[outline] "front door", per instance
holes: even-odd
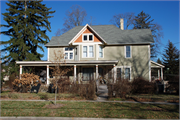
[[[92,80],[93,78],[93,68],[83,68],[83,80],[87,81],[88,80]]]

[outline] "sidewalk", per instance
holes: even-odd
[[[161,102],[140,102],[136,101],[138,102],[134,101],[107,101],[101,100],[103,101],[99,100],[57,100],[55,101],[67,102],[67,101],[72,102],[110,102],[125,103],[134,103],[149,104],[157,104],[172,105],[179,105],[179,103],[175,103]],[[53,101],[55,100],[15,100],[3,99],[5,100],[0,100],[1,101],[43,101],[41,102],[46,101]]]
[[[127,119],[123,119],[109,118],[85,118],[71,117],[0,117],[0,120],[129,120]],[[137,120],[135,119],[130,119],[133,120]]]

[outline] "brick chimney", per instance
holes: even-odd
[[[120,26],[121,30],[124,30],[124,19],[122,17],[120,20]]]

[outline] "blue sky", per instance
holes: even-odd
[[[51,23],[51,32],[47,32],[47,34],[51,40],[52,36],[55,36],[56,31],[60,28],[61,30],[63,27],[64,19],[66,11],[69,10],[72,5],[79,5],[85,9],[87,13],[87,20],[92,16],[94,20],[94,24],[97,25],[107,25],[111,24],[110,19],[116,14],[130,12],[134,12],[135,14],[136,15],[143,11],[151,16],[152,19],[154,19],[154,22],[159,24],[162,26],[164,37],[161,39],[160,52],[163,53],[164,49],[167,44],[168,40],[172,41],[179,50],[179,1],[43,1],[42,3],[46,4],[47,8],[53,8],[51,9],[57,11],[52,15],[55,17],[48,19]],[[2,13],[6,12],[7,6],[5,3],[7,1],[1,1],[1,13]],[[44,52],[37,50],[45,55],[41,60],[47,60],[47,51],[45,47],[44,48]],[[5,41],[9,39],[7,36],[1,35],[1,41]],[[1,14],[1,24],[5,24],[7,23],[3,20],[3,16]],[[158,55],[159,58],[162,58],[162,55]],[[2,31],[6,29],[2,28],[1,28]]]

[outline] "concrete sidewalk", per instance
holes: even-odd
[[[161,102],[140,102],[136,101],[138,102],[134,101],[107,101],[101,100],[103,101],[99,100],[55,100],[57,101],[66,102],[70,101],[68,102],[109,102],[124,103],[133,103],[148,104],[157,104],[172,105],[179,105],[179,103],[175,103]],[[0,100],[1,101],[43,101],[41,102],[50,101],[55,101],[53,100],[15,100],[3,99],[5,100]]]
[[[71,117],[0,117],[0,120],[130,120],[128,119],[123,119],[109,118],[85,118]],[[133,120],[132,118],[131,120]],[[134,120],[136,120],[135,118]]]

